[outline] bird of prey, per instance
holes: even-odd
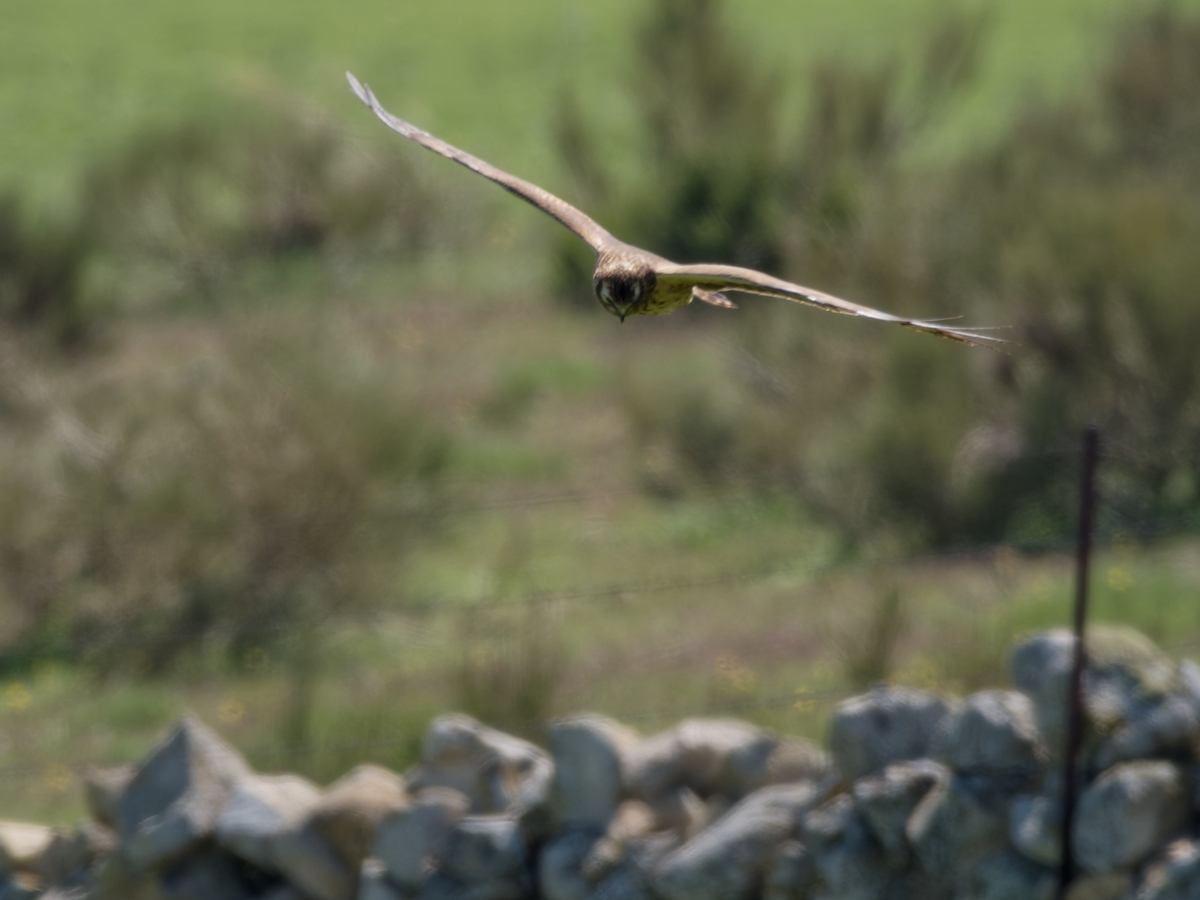
[[[1003,342],[974,330],[949,326],[936,321],[896,316],[746,268],[717,264],[677,264],[646,250],[622,242],[581,211],[539,187],[507,173],[439,139],[388,112],[369,89],[348,72],[347,77],[355,94],[390,128],[409,139],[482,175],[561,222],[595,250],[597,258],[593,279],[594,293],[603,308],[623,321],[630,315],[658,315],[670,313],[696,299],[723,308],[735,308],[722,291],[736,291],[782,298],[815,306],[826,311],[859,316],[896,324],[971,345],[987,346],[986,342]]]

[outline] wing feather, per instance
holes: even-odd
[[[421,145],[466,167],[492,181],[556,219],[598,251],[613,244],[615,240],[612,235],[584,213],[554,195],[535,185],[507,173],[443,141],[391,114],[381,105],[369,88],[357,80],[351,73],[347,72],[347,78],[355,94],[386,124],[395,131]]]
[[[970,345],[987,346],[1005,342],[999,338],[980,333],[980,329],[959,328],[942,324],[936,321],[901,317],[836,297],[827,293],[785,281],[754,270],[733,266],[710,264],[682,265],[672,263],[656,267],[656,277],[659,283],[688,285],[712,292],[732,290],[782,298],[811,305],[831,312],[859,316],[896,324]]]

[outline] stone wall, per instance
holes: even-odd
[[[0,899],[193,900],[523,900],[876,900],[882,898],[1017,900],[1052,897],[1057,868],[1064,706],[1072,643],[1069,633],[1054,631],[1031,637],[1012,650],[1013,690],[987,690],[959,700],[905,688],[883,687],[841,703],[833,717],[829,755],[805,740],[782,737],[731,719],[691,719],[649,738],[603,716],[581,715],[552,724],[545,750],[456,714],[438,718],[427,735],[420,764],[403,775],[365,764],[324,789],[294,775],[260,775],[200,722],[186,718],[136,766],[93,773],[86,787],[91,820],[72,831],[0,822]],[[1086,681],[1086,730],[1073,843],[1079,870],[1070,890],[1073,900],[1200,898],[1200,851],[1196,761],[1200,729],[1200,668],[1172,662],[1136,632],[1096,629]]]

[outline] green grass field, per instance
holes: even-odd
[[[550,122],[561,86],[578,88],[590,113],[612,133],[612,153],[628,135],[631,52],[628,35],[640,7],[629,0],[532,0],[528,3],[455,0],[435,6],[362,0],[337,6],[312,0],[247,4],[223,0],[197,5],[118,0],[100,7],[77,0],[10,0],[0,16],[0,183],[32,180],[49,196],[62,197],[64,179],[141,128],[179,121],[200,111],[222,108],[240,96],[265,96],[327,112],[366,141],[386,137],[347,91],[342,75],[349,68],[371,83],[385,102],[409,120],[531,179],[568,192],[552,144]],[[978,83],[937,140],[952,148],[994,134],[1017,104],[1032,92],[1061,93],[1081,83],[1103,50],[1111,23],[1150,2],[1110,0],[1012,0],[1003,4],[961,3],[958,9],[987,11],[991,33]],[[815,61],[827,58],[881,59],[910,54],[947,5],[933,1],[737,0],[728,10],[732,27],[789,83],[798,83]]]

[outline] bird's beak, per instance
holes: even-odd
[[[623,314],[619,313],[618,315],[620,322],[624,323],[627,314]]]

